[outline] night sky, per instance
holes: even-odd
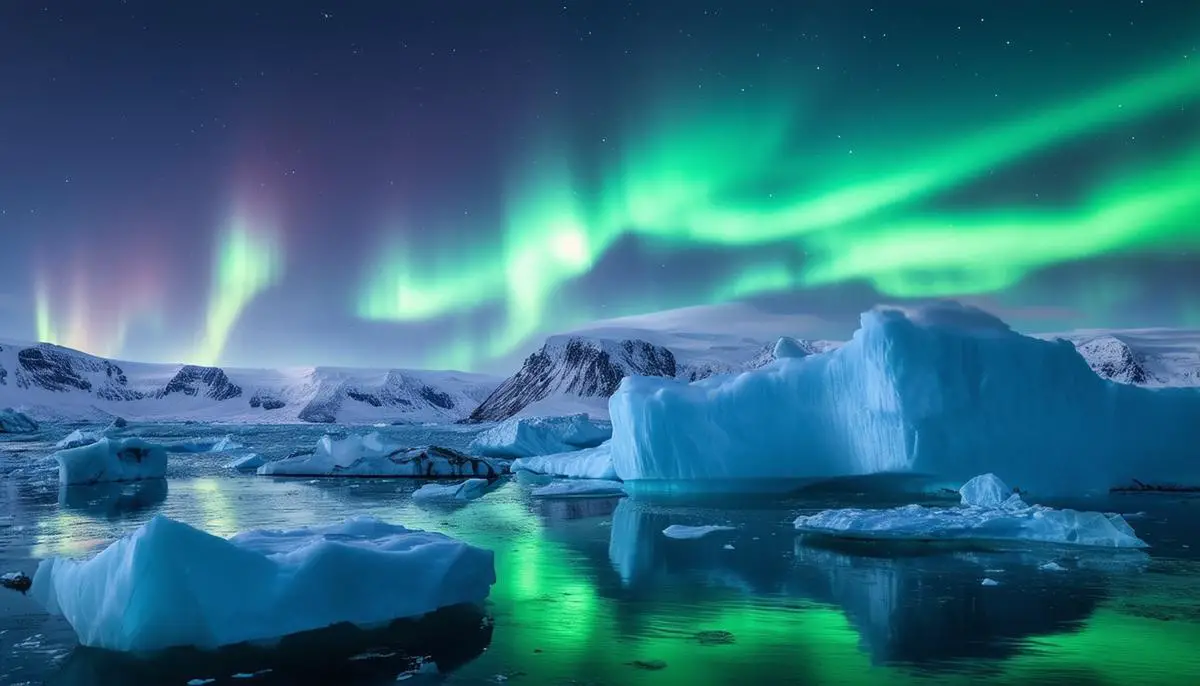
[[[954,296],[991,307],[1022,329],[1046,331],[1102,326],[1200,326],[1200,7],[1194,0],[915,0],[568,2],[457,0],[403,2],[15,0],[0,5],[0,338],[49,341],[123,359],[261,366],[320,364],[506,369],[544,336],[596,319],[750,298],[767,310],[817,313],[829,330],[784,333],[846,337],[859,311],[879,302]]]

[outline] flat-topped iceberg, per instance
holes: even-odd
[[[1007,543],[1036,542],[1063,545],[1120,548],[1142,548],[1147,547],[1121,515],[1112,513],[1086,512],[1027,504],[993,474],[973,478],[961,488],[962,506],[942,509],[912,505],[887,509],[836,509],[796,518],[795,529],[804,532],[846,538],[931,542]]]
[[[469,450],[480,455],[504,458],[519,458],[568,452],[585,448],[595,447],[612,437],[612,427],[609,423],[591,419],[584,413],[566,416],[511,418],[481,433],[470,443]]]
[[[166,477],[167,453],[161,445],[150,443],[138,438],[101,438],[95,442],[59,451],[53,454],[59,466],[59,480],[62,485],[92,484],[104,482],[122,482]]]
[[[257,469],[257,474],[276,476],[323,476],[388,478],[402,477],[437,478],[472,477],[494,478],[509,471],[507,461],[477,457],[439,446],[401,447],[387,444],[377,431],[366,435],[353,435],[340,440],[326,434],[319,440],[315,452],[266,463]]]
[[[209,649],[246,642],[267,641],[344,622],[368,628],[397,619],[422,616],[443,607],[484,601],[495,581],[493,554],[441,534],[411,530],[370,518],[353,518],[339,525],[288,531],[248,531],[226,540],[161,515],[85,562],[56,557],[39,563],[30,593],[49,612],[65,616],[85,646],[132,652],[154,651],[183,645]]]
[[[36,422],[28,416],[11,408],[0,408],[0,433],[31,433],[38,430],[38,426]]]
[[[1200,388],[1142,388],[1101,379],[1068,341],[1047,341],[1021,335],[987,312],[955,303],[941,303],[914,312],[885,307],[865,313],[851,342],[826,354],[782,358],[758,370],[689,382],[657,377],[626,377],[610,400],[613,463],[617,476],[637,489],[640,480],[685,481],[695,488],[755,481],[810,480],[891,472],[927,475],[959,482],[986,471],[1001,472],[1023,491],[1059,495],[1106,490],[1133,482],[1200,484]]]
[[[616,473],[613,467],[609,442],[605,442],[595,447],[569,452],[521,458],[514,461],[511,468],[515,471],[528,471],[533,473],[559,477],[589,479],[616,480]]]

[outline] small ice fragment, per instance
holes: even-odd
[[[1000,583],[990,578],[984,578],[981,583],[982,586],[998,586]]]
[[[203,686],[203,685],[215,682],[216,680],[212,678],[204,679],[200,679],[198,678],[187,681],[187,686]]]
[[[661,532],[669,538],[678,539],[696,539],[718,531],[724,531],[735,530],[734,527],[714,525],[702,526],[671,525]]]
[[[733,545],[731,544],[725,544],[722,549],[729,550],[733,550],[735,549]]]
[[[1039,569],[1045,571],[1066,571],[1066,568],[1053,561],[1050,561],[1039,566]]]
[[[425,675],[439,674],[439,670],[435,661],[426,661],[421,663],[419,667],[416,671],[417,674],[427,674]]]

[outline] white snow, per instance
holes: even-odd
[[[435,446],[408,448],[388,444],[377,431],[364,435],[354,434],[340,440],[327,434],[318,440],[315,452],[266,463],[256,470],[259,475],[282,476],[402,477],[459,477],[468,476],[493,477],[508,471],[508,462],[470,456],[451,449]]]
[[[1146,483],[1200,483],[1200,460],[1195,459],[1200,437],[1200,388],[1149,389],[1100,379],[1068,341],[1051,342],[1020,335],[984,311],[949,302],[911,311],[882,307],[861,315],[861,326],[849,343],[829,353],[776,361],[759,370],[687,383],[664,378],[626,377],[610,402],[613,464],[623,481],[660,480],[729,486],[739,480],[817,479],[888,472],[906,472],[959,481],[984,472],[1001,471],[1026,492],[1065,494],[1105,490],[1139,480]]]
[[[492,482],[486,479],[474,478],[455,484],[425,484],[411,495],[414,501],[466,501],[478,499],[486,494]]]
[[[849,538],[928,541],[990,542],[994,543],[1035,542],[1065,545],[1122,548],[1143,548],[1148,546],[1119,514],[1079,511],[1027,504],[995,476],[990,474],[972,480],[960,490],[964,505],[952,508],[940,508],[911,505],[887,509],[847,509],[829,510],[795,519],[795,528],[800,531]],[[999,496],[1004,493],[1012,494],[1002,501]]]
[[[625,496],[625,492],[620,482],[588,479],[589,480],[576,480],[556,481],[531,491],[531,496],[535,498],[595,497]]]
[[[367,627],[400,618],[421,616],[446,606],[484,601],[495,581],[493,554],[441,534],[410,530],[369,518],[355,518],[338,525],[288,531],[248,531],[226,540],[158,515],[148,523],[85,562],[56,557],[39,563],[30,593],[50,613],[63,615],[75,630],[82,645],[118,651],[153,651],[182,645],[208,649],[249,641],[266,641],[343,622]]]
[[[469,450],[474,453],[490,457],[517,458],[561,453],[586,448],[596,447],[611,437],[611,424],[591,419],[585,413],[566,416],[526,417],[508,419],[478,434],[470,444]]]
[[[28,416],[11,408],[0,408],[0,433],[30,433],[37,430],[37,424]]]
[[[688,540],[701,538],[715,532],[736,530],[734,527],[717,525],[694,526],[682,525],[670,525],[662,531],[663,535],[669,538],[681,540]]]
[[[1052,334],[1035,334],[1040,338],[1050,339],[1061,338],[1072,342],[1092,367],[1101,373],[1116,372],[1115,380],[1153,387],[1184,386],[1200,386],[1200,329],[1143,328],[1139,329],[1091,329]],[[1146,379],[1133,379],[1122,365],[1131,359],[1146,373]]]
[[[538,474],[570,478],[616,480],[616,473],[613,467],[609,441],[598,446],[571,452],[521,458],[514,461],[511,468],[515,471],[526,471]]]
[[[93,443],[56,452],[54,456],[59,465],[59,480],[62,485],[91,484],[102,482],[132,481],[165,477],[167,462],[167,454],[163,446],[147,442],[137,438],[102,438]]]
[[[225,467],[238,471],[255,471],[267,463],[264,458],[257,454],[251,453],[227,463]]]

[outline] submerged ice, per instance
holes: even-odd
[[[56,557],[41,562],[33,579],[31,594],[47,611],[64,616],[85,646],[140,653],[184,645],[207,649],[246,642],[271,640],[344,622],[364,626],[424,615],[443,607],[484,601],[495,581],[493,554],[441,534],[412,530],[363,516],[334,526],[286,531],[246,531],[227,540],[159,515],[85,562]]]
[[[618,477],[625,481],[654,480],[727,483],[741,479],[816,479],[890,472],[925,474],[960,482],[982,472],[1001,471],[1024,491],[1061,494],[1110,489],[1137,479],[1147,483],[1200,483],[1200,390],[1189,388],[1150,389],[1116,383],[1098,377],[1069,342],[1023,337],[989,313],[955,303],[941,303],[915,311],[881,308],[862,314],[861,327],[844,347],[824,354],[782,358],[762,369],[689,383],[658,377],[626,377],[610,401],[613,464]]]
[[[942,508],[913,505],[887,509],[835,509],[797,518],[794,522],[796,530],[838,537],[906,541],[993,543],[1037,542],[1064,545],[1120,548],[1142,548],[1147,547],[1121,515],[1112,513],[1086,512],[1026,504],[1023,499],[992,473],[973,478],[960,489],[962,503],[959,507]]]

